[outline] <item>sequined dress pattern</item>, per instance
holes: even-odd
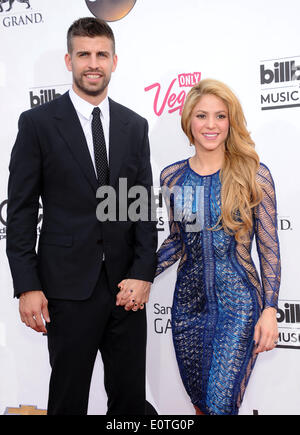
[[[158,252],[157,276],[180,259],[172,308],[172,331],[175,350],[181,378],[193,405],[197,406],[203,413],[210,415],[234,415],[238,413],[248,381],[256,360],[253,352],[254,344],[253,340],[254,328],[262,310],[267,307],[277,307],[280,278],[280,257],[277,230],[277,218],[275,189],[272,177],[267,167],[261,163],[257,176],[263,192],[263,200],[255,209],[253,215],[254,224],[247,243],[237,243],[234,237],[228,234],[222,229],[211,230],[217,224],[221,211],[221,185],[219,172],[208,176],[201,176],[192,170],[187,159],[166,167],[161,174],[161,188],[173,189],[174,194],[168,196],[170,235],[163,243]],[[255,236],[260,267],[260,277],[251,256],[251,250],[254,237]],[[190,231],[192,222],[199,222],[200,226]],[[179,220],[177,210],[184,210]],[[200,211],[199,220],[195,218]],[[181,187],[178,191],[173,186]]]

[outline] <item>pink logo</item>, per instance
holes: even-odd
[[[145,88],[145,92],[155,89],[154,106],[153,104],[154,112],[157,116],[161,116],[167,107],[169,114],[178,111],[181,116],[186,96],[188,91],[186,90],[182,90],[179,88],[185,88],[192,87],[201,81],[201,72],[194,72],[196,73],[179,74],[178,77],[172,80],[165,94],[165,96],[161,96],[162,89],[161,88],[161,84],[157,82]]]

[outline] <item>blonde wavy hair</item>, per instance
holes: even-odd
[[[219,221],[213,229],[217,229],[221,225],[227,233],[234,235],[236,240],[240,242],[246,241],[248,232],[252,230],[253,222],[253,209],[262,201],[262,191],[260,186],[256,180],[256,176],[260,163],[258,155],[255,150],[255,144],[251,138],[246,126],[246,120],[240,103],[238,99],[228,86],[219,81],[211,79],[205,79],[191,89],[187,96],[184,107],[181,120],[181,125],[191,144],[195,142],[191,131],[191,121],[193,110],[201,97],[208,94],[221,98],[228,108],[229,120],[229,131],[225,146],[225,155],[223,167],[221,168],[220,177],[222,185],[221,192],[221,215]]]

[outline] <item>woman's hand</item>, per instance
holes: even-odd
[[[254,337],[254,341],[256,346],[254,352],[257,354],[265,351],[269,351],[275,348],[277,344],[278,336],[278,328],[276,315],[277,311],[276,308],[270,307],[264,310],[261,315],[255,327]]]
[[[133,310],[131,311],[136,311],[139,309],[143,309],[146,302],[148,303],[151,284],[150,282],[140,280],[132,279],[126,279],[118,284],[120,290],[116,298],[116,305],[123,306],[126,311]]]

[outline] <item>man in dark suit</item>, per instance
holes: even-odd
[[[96,355],[100,349],[104,366],[105,386],[108,397],[108,414],[145,414],[145,378],[146,314],[143,308],[149,297],[150,286],[155,274],[157,238],[155,221],[109,220],[101,223],[95,215],[99,201],[96,197],[97,188],[107,184],[114,188],[118,199],[119,179],[126,179],[128,190],[133,186],[143,186],[150,196],[152,182],[147,121],[132,111],[107,98],[108,84],[117,64],[114,36],[110,27],[103,21],[93,18],[82,18],[73,23],[68,32],[68,53],[65,58],[66,64],[73,77],[73,85],[70,91],[52,102],[25,112],[20,116],[19,131],[11,156],[7,216],[7,253],[12,273],[15,296],[19,298],[21,320],[37,332],[47,332],[50,362],[52,369],[49,392],[48,415],[74,415],[87,413],[90,382]],[[124,278],[131,297],[125,308],[116,299],[119,284]],[[40,197],[43,205],[43,222],[36,254],[37,224]],[[120,212],[119,202],[115,207]]]

